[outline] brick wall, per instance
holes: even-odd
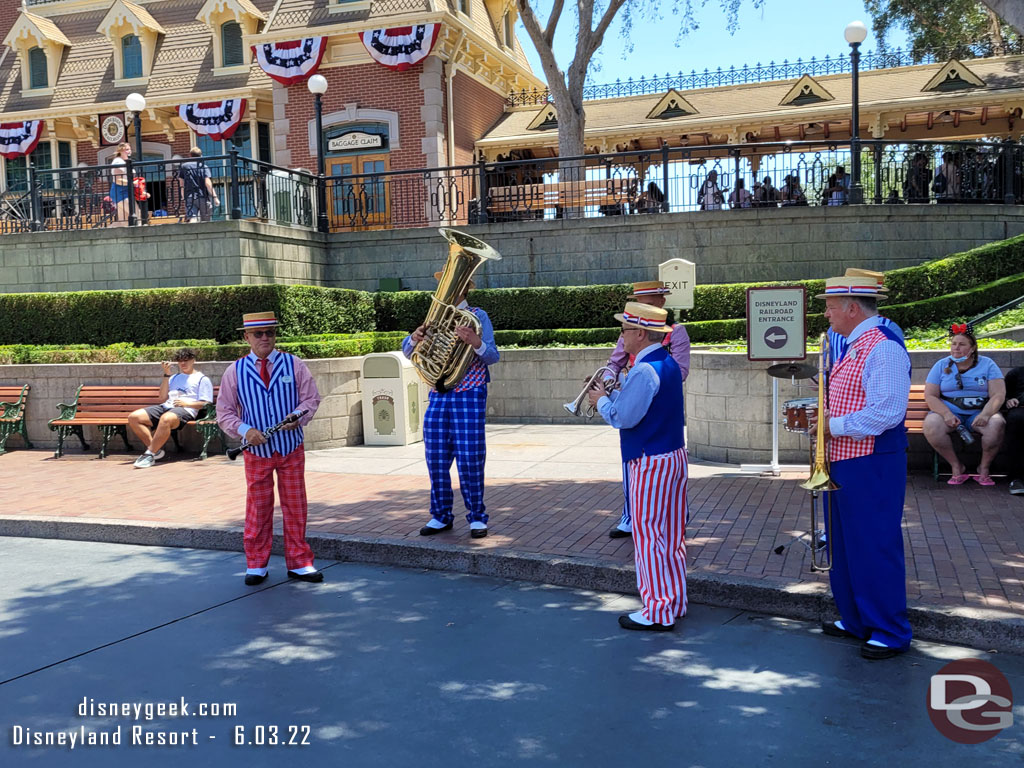
[[[454,165],[470,164],[474,162],[474,145],[500,118],[504,110],[504,96],[496,92],[462,72],[457,72],[453,82],[453,101],[456,118],[454,126],[455,146]]]

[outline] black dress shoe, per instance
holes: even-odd
[[[320,583],[324,581],[324,576],[322,572],[318,571],[302,574],[289,570],[287,573],[289,579],[293,579],[311,583]]]
[[[485,528],[481,529],[471,529],[470,534],[472,538],[477,539],[486,537],[488,533],[488,529]]]
[[[882,660],[892,658],[903,653],[908,649],[873,645],[866,642],[861,646],[860,653],[863,658],[871,660]]]
[[[840,637],[857,639],[863,641],[863,638],[854,634],[843,628],[838,627],[834,622],[823,622],[821,626],[823,634],[835,637]]]
[[[429,526],[425,526],[420,529],[419,535],[424,536],[431,536],[441,532],[451,530],[454,523],[450,522],[442,528],[437,528]]]
[[[614,539],[624,538],[628,538],[632,536],[631,532],[624,531],[617,527],[613,527],[609,532],[609,538]]]
[[[631,619],[629,614],[622,614],[618,619],[621,628],[632,630],[663,632],[674,630],[674,624],[670,625],[663,625],[658,623],[654,623],[650,625],[641,624]]]
[[[244,583],[247,586],[255,586],[260,584],[265,581],[269,574],[269,572],[263,575],[251,574],[245,574]]]

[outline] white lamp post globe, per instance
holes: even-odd
[[[325,77],[319,74],[315,74],[309,78],[307,85],[309,91],[313,94],[323,94],[327,91],[328,83]]]
[[[132,92],[125,99],[125,106],[128,111],[137,113],[143,111],[146,106],[146,100],[144,96],[136,92]]]
[[[863,43],[867,36],[867,26],[861,21],[853,21],[846,26],[844,34],[846,41],[851,45]]]

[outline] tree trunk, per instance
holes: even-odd
[[[998,15],[1008,24],[1012,27],[1020,34],[1024,35],[1024,4],[1019,0],[981,0],[985,5]]]

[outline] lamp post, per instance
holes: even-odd
[[[853,21],[847,25],[844,34],[846,40],[851,48],[852,83],[851,154],[852,176],[849,197],[849,204],[863,204],[863,191],[861,185],[861,153],[859,131],[859,74],[860,46],[867,37],[867,29],[864,23],[860,21]]]
[[[329,228],[326,206],[325,152],[322,117],[322,95],[326,92],[328,85],[326,78],[321,75],[317,74],[310,77],[307,83],[308,89],[314,96],[317,157],[317,205],[318,209],[317,218],[317,229],[321,232],[327,232]]]
[[[133,126],[135,134],[135,148],[136,162],[142,162],[143,156],[141,126],[141,112],[145,109],[146,101],[144,95],[132,91],[125,99],[125,108],[132,114]],[[139,201],[142,224],[148,224],[149,218],[147,201]],[[134,179],[129,179],[129,194],[134,199]]]

